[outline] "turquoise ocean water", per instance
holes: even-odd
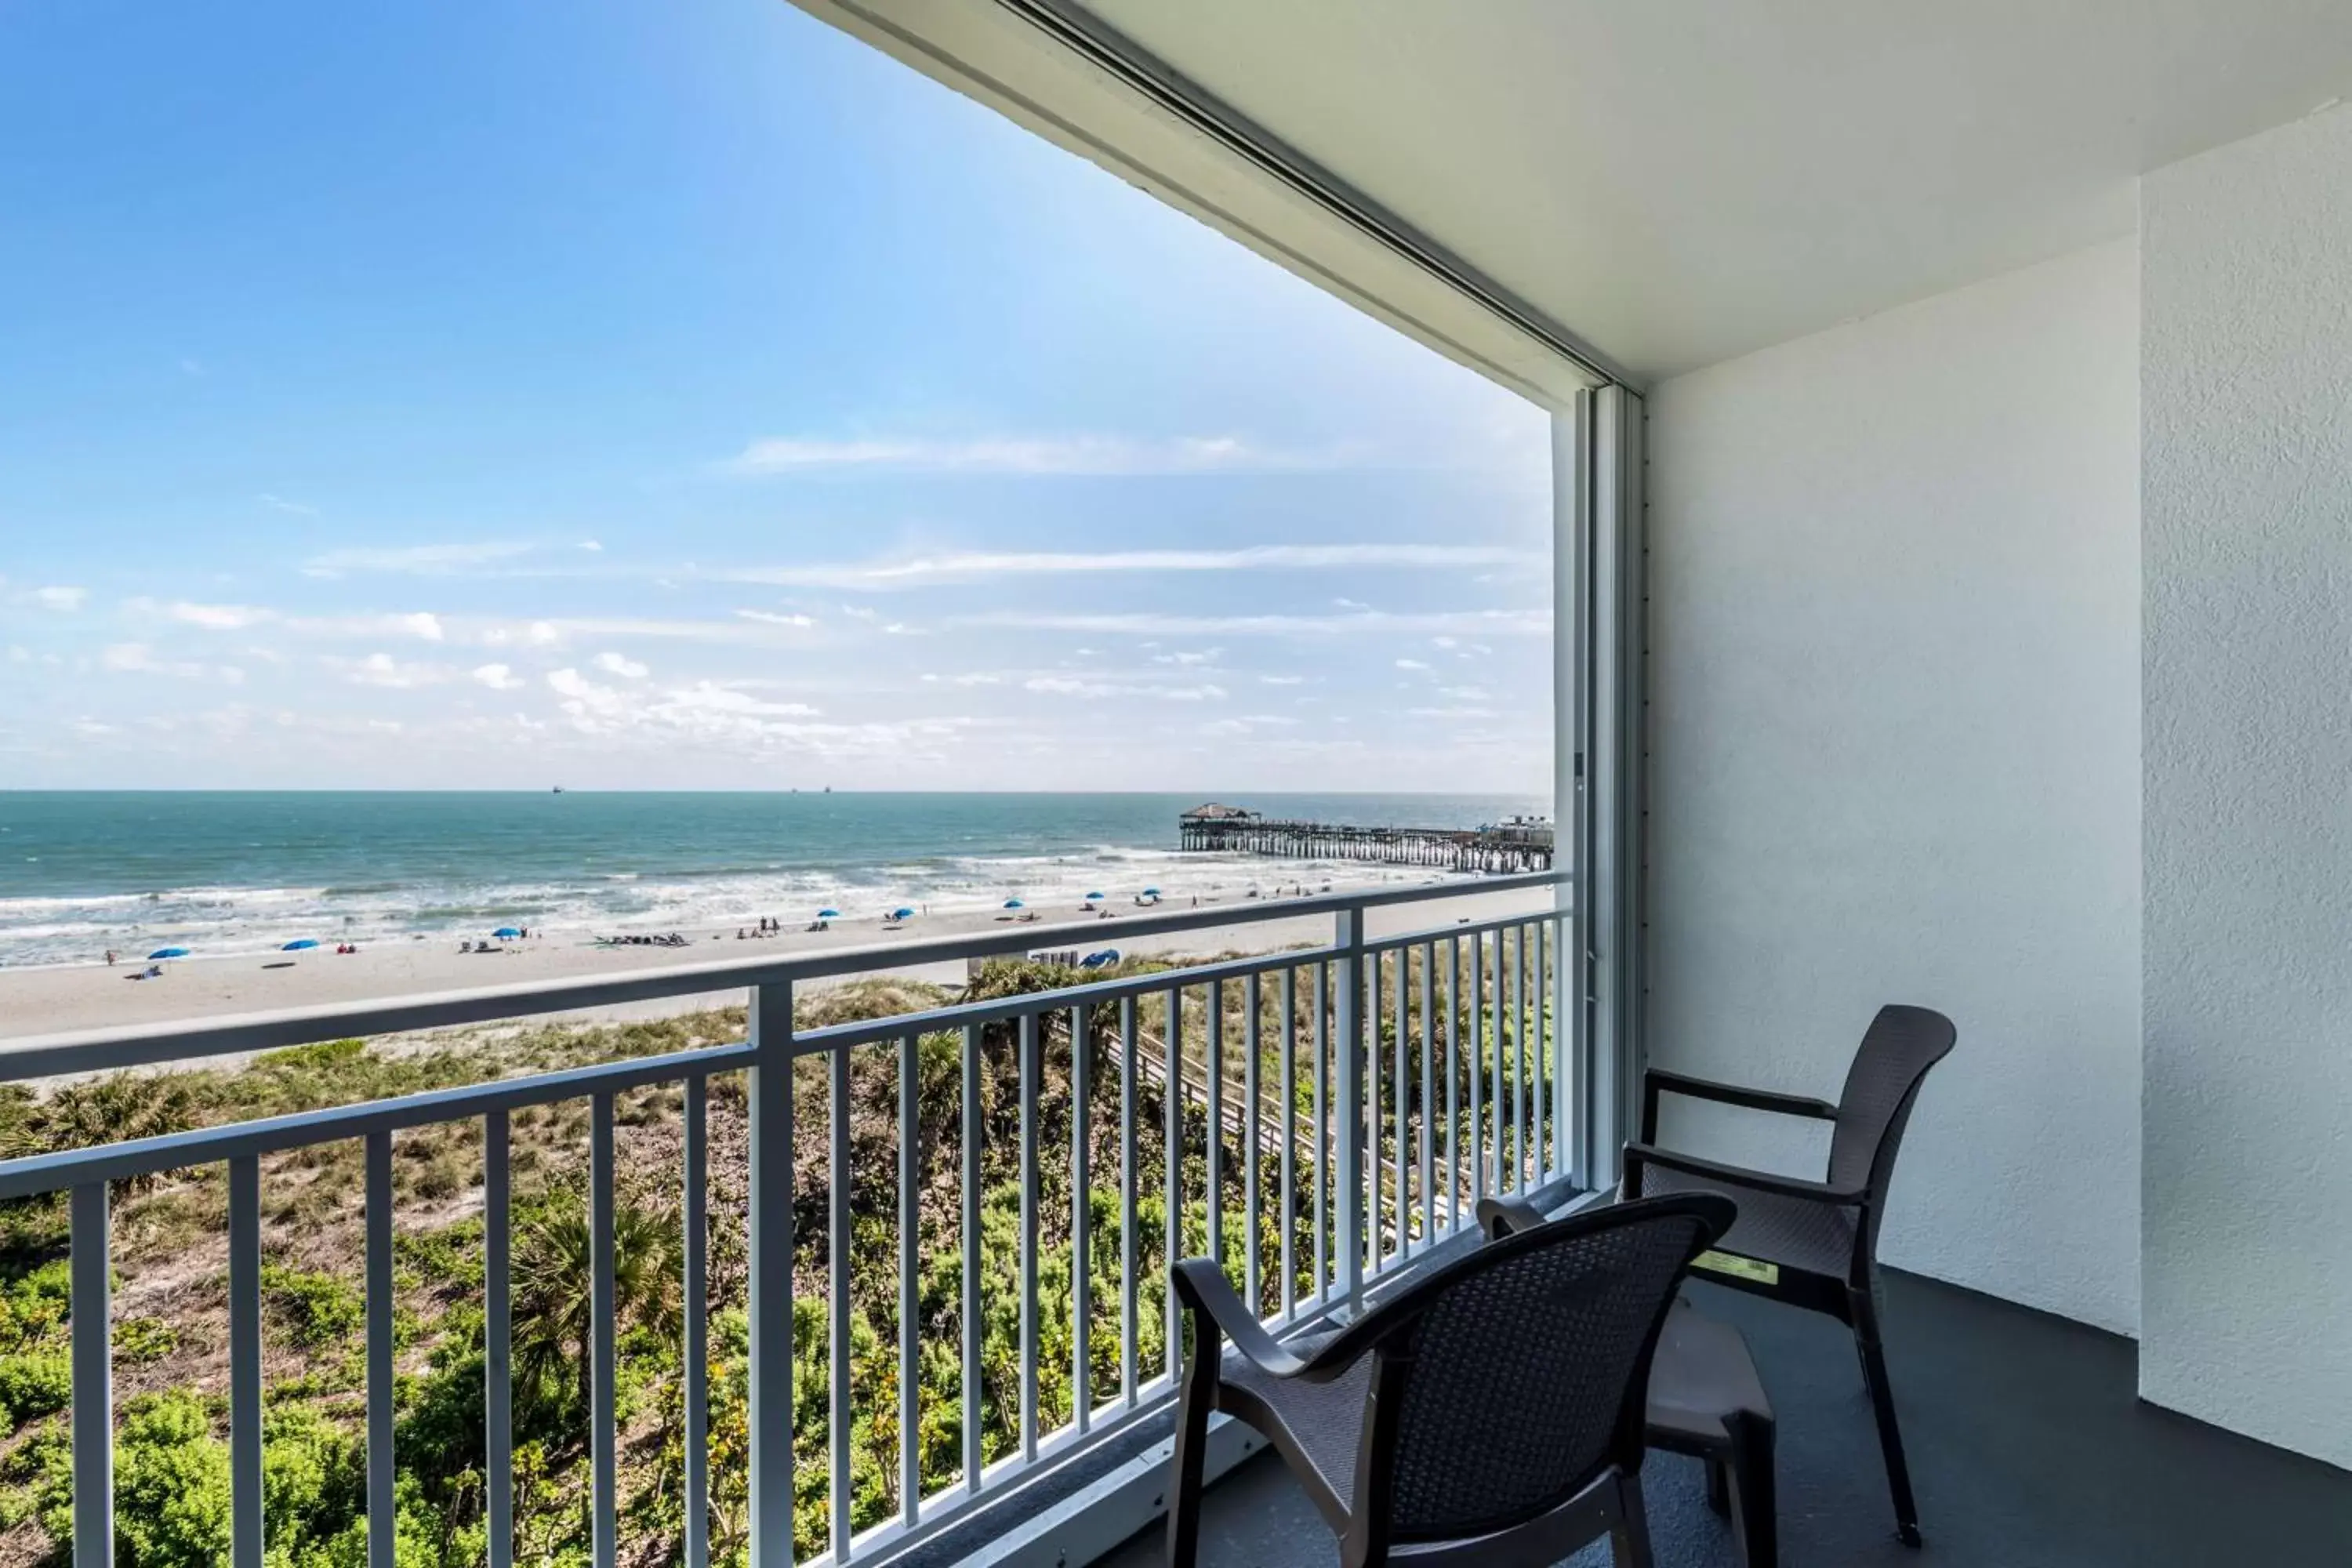
[[[261,951],[289,940],[480,933],[507,923],[581,938],[600,931],[724,929],[765,914],[801,923],[826,905],[858,919],[902,903],[941,909],[986,908],[1015,896],[1048,911],[1096,890],[1122,902],[1148,885],[1181,899],[1188,889],[1283,883],[1328,873],[1377,877],[1370,868],[1178,854],[1177,816],[1202,797],[1134,794],[657,794],[575,793],[0,792],[0,965],[96,962],[108,946],[136,954],[172,942],[207,955]],[[1268,814],[1373,825],[1468,826],[1548,809],[1548,801],[1507,795],[1241,795],[1220,798]]]

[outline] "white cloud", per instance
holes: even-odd
[[[871,607],[852,605],[844,603],[840,607],[843,614],[856,619],[870,620],[877,618],[877,612]]]
[[[136,613],[155,613],[178,623],[215,631],[242,630],[275,618],[272,611],[257,607],[230,605],[210,605],[183,601],[156,605],[142,600],[133,600],[128,605]]]
[[[1208,735],[1244,735],[1262,728],[1286,728],[1295,726],[1298,721],[1289,716],[1256,714],[1223,719],[1201,725],[1200,732]]]
[[[429,612],[383,614],[358,614],[350,616],[284,617],[281,624],[289,630],[306,636],[357,639],[387,637],[405,637],[436,643],[445,640],[446,629],[438,616]],[[264,618],[274,618],[267,611]]]
[[[137,641],[108,645],[100,652],[99,666],[110,672],[140,674],[194,680],[216,680],[228,685],[243,685],[247,671],[236,665],[211,665],[198,661],[159,658],[150,646]]]
[[[744,475],[769,475],[821,470],[904,470],[971,474],[1048,475],[1145,475],[1315,469],[1343,466],[1361,458],[1358,448],[1338,447],[1317,450],[1265,447],[1232,435],[1150,439],[1096,435],[987,438],[951,440],[903,437],[862,438],[774,437],[755,439],[723,467]]]
[[[609,674],[631,679],[643,679],[650,673],[647,665],[628,658],[618,653],[610,651],[598,654],[593,661],[596,668]]]
[[[1075,677],[1043,675],[1030,678],[1023,683],[1025,689],[1043,694],[1066,695],[1092,700],[1117,697],[1134,697],[1188,702],[1223,700],[1228,695],[1224,689],[1211,683],[1185,686],[1087,679]]]
[[[1544,635],[1551,629],[1549,611],[1470,611],[1416,614],[1369,612],[1342,615],[1192,616],[1152,613],[1066,614],[1028,611],[1007,611],[953,617],[951,626],[1057,631],[1087,635],[1234,636],[1238,635],[1316,636],[1361,632],[1421,635],[1441,630],[1477,630],[1492,635]]]
[[[354,574],[379,574],[450,576],[529,553],[533,546],[520,542],[467,542],[388,548],[350,548],[328,552],[306,562],[301,570],[310,576],[332,577]]]
[[[469,673],[474,680],[494,690],[511,690],[520,689],[525,683],[506,664],[494,662],[478,667]]]
[[[262,505],[271,510],[289,514],[308,517],[315,517],[319,515],[316,508],[283,498],[268,492],[262,492],[256,499]]]
[[[1124,573],[1207,573],[1379,568],[1439,570],[1480,565],[1536,566],[1546,560],[1540,552],[1497,545],[1360,542],[1356,543],[1263,545],[1224,550],[1153,550],[1085,552],[961,552],[890,560],[740,570],[719,574],[724,580],[779,586],[872,591],[921,587],[1009,576],[1091,574]],[[1334,600],[1340,608],[1369,608],[1354,600]],[[845,614],[871,615],[845,605]]]
[[[1199,650],[1178,650],[1153,656],[1153,663],[1182,666],[1199,666],[1212,664],[1223,654],[1223,648],[1213,648]]]
[[[51,585],[36,588],[32,593],[33,599],[44,607],[54,611],[69,612],[81,609],[87,598],[87,589],[78,586]]]
[[[884,626],[881,629],[884,635],[896,636],[926,636],[930,635],[928,630],[902,622],[893,622]]]
[[[1475,720],[1491,719],[1497,716],[1492,710],[1475,706],[1415,707],[1407,710],[1410,717],[1445,720]]]
[[[445,667],[399,660],[385,652],[374,652],[359,660],[334,659],[328,661],[353,683],[394,689],[412,689],[440,683],[453,678],[455,672]]]
[[[1413,671],[1429,671],[1432,668],[1428,663],[1415,658],[1399,658],[1394,662],[1395,668],[1402,670]]]
[[[1475,686],[1441,687],[1441,694],[1456,701],[1472,704],[1483,704],[1493,701],[1492,693],[1486,689]]]
[[[1433,646],[1444,649],[1453,649],[1458,646],[1458,639],[1450,636],[1437,636],[1430,639]]]
[[[1306,678],[1298,675],[1259,675],[1258,679],[1261,684],[1280,687],[1298,686],[1305,683]]]
[[[1368,604],[1346,597],[1335,597],[1332,601],[1333,605],[1339,609],[1349,611],[1368,611],[1371,608]]]
[[[579,541],[576,547],[584,552],[600,552],[604,549],[600,541],[591,539]]]

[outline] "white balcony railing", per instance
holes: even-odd
[[[1177,1305],[1166,1289],[1157,1367],[1143,1356],[1140,1205],[1159,1199],[1161,1260],[1180,1256],[1200,1231],[1273,1328],[1288,1331],[1359,1301],[1367,1288],[1467,1227],[1477,1197],[1558,1181],[1574,1167],[1564,1003],[1569,915],[1559,906],[1371,939],[1366,911],[1489,891],[1560,888],[1563,873],[1124,919],[1121,939],[1329,914],[1331,943],[795,1032],[793,990],[810,980],[1099,939],[1100,926],[1042,927],[909,945],[840,951],[28,1042],[0,1059],[20,1079],[746,987],[750,1025],[744,1041],[0,1163],[0,1200],[70,1194],[73,1554],[76,1568],[110,1564],[113,1540],[109,1185],[216,1163],[227,1166],[231,1568],[264,1568],[261,1160],[349,1138],[364,1141],[366,1534],[370,1568],[394,1568],[394,1147],[403,1131],[471,1119],[482,1129],[486,1516],[488,1568],[513,1563],[509,1117],[527,1109],[586,1100],[593,1342],[588,1348],[593,1563],[612,1568],[618,1554],[614,1218],[615,1097],[672,1085],[682,1094],[684,1538],[685,1568],[710,1562],[708,1098],[714,1076],[743,1072],[749,1127],[749,1559],[753,1568],[783,1568],[794,1552],[793,1391],[795,1064],[822,1063],[827,1130],[828,1561],[862,1562],[929,1534],[1060,1457],[1125,1428],[1171,1401],[1181,1352]],[[897,1465],[893,1517],[857,1525],[852,1500],[852,1071],[897,1076]],[[957,1053],[961,1264],[952,1341],[961,1362],[961,1468],[945,1477],[924,1470],[921,1364],[927,1326],[918,1307],[919,1162],[926,1137],[945,1159],[947,1129],[918,1125],[924,1042]],[[1018,1053],[1018,1435],[992,1462],[983,1450],[982,1309],[988,1279],[982,1247],[982,1062],[994,1041]],[[1067,1418],[1040,1408],[1042,1162],[1070,1194],[1068,1316]],[[1097,1118],[1116,1120],[1117,1312],[1094,1299]],[[1044,1148],[1043,1067],[1056,1039],[1066,1053],[1068,1147]],[[1163,1148],[1157,1173],[1138,1167],[1144,1100],[1157,1095]],[[1228,1039],[1227,1003],[1238,994],[1241,1045]]]

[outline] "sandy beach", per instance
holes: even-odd
[[[734,930],[686,931],[686,947],[600,947],[574,932],[509,942],[493,952],[461,952],[454,940],[399,940],[362,944],[356,953],[336,954],[331,949],[172,962],[161,979],[131,981],[145,963],[0,970],[0,1054],[10,1041],[65,1033],[426,994],[501,984],[608,975],[835,947],[845,949],[1013,929],[992,912],[957,912],[910,921],[896,932],[871,920],[834,921],[829,931],[791,930],[755,940],[737,941]],[[1082,931],[1054,935],[1047,928],[1083,917],[1075,907],[1038,910],[1039,948],[1116,947],[1125,953],[1263,952],[1328,942],[1332,926],[1328,913],[1304,913],[1233,927],[1121,939],[1122,918],[1143,911],[1113,906],[1111,918],[1085,920]],[[1553,897],[1549,888],[1493,893],[1465,882],[1458,896],[1370,910],[1369,931],[1376,936],[1545,908]],[[740,989],[635,1004],[567,1016],[646,1017],[735,1004]],[[950,984],[961,983],[965,968],[961,962],[871,970]],[[1270,898],[1234,904],[1255,912],[1295,900]]]

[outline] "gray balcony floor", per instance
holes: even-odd
[[[1916,1553],[1895,1542],[1875,1437],[1851,1342],[1838,1324],[1700,1284],[1691,1289],[1701,1308],[1736,1322],[1748,1334],[1779,1418],[1782,1561],[1791,1568],[2159,1568],[2334,1565],[2352,1562],[2352,1476],[2141,1405],[2135,1398],[2136,1347],[2110,1335],[1928,1281],[1897,1275],[1887,1279],[1889,1353],[1927,1544]],[[1277,1568],[1337,1563],[1331,1536],[1311,1506],[1270,1454],[1246,1463],[1207,1496],[1202,1563],[1208,1568]],[[1705,1506],[1699,1466],[1674,1456],[1652,1455],[1643,1472],[1661,1568],[1731,1568],[1738,1559],[1727,1530]],[[1104,1560],[1114,1568],[1139,1568],[1161,1560],[1158,1528]],[[1598,1568],[1609,1561],[1605,1544],[1573,1559],[1576,1568]]]

